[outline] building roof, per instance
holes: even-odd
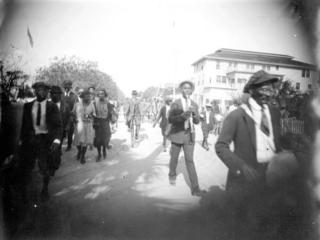
[[[249,63],[257,63],[269,65],[275,65],[295,68],[312,69],[316,69],[316,66],[311,64],[299,61],[294,60],[294,57],[287,55],[270,53],[258,52],[239,50],[222,48],[218,50],[213,54],[209,54],[201,58],[192,64],[193,66],[203,61],[208,59],[217,60],[222,60],[242,62]]]

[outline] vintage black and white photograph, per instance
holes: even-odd
[[[317,0],[0,0],[0,239],[7,240],[237,240],[315,240],[320,238],[320,4]]]

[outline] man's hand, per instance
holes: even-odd
[[[242,173],[246,179],[247,181],[252,182],[256,182],[259,178],[259,173],[253,168],[247,165],[244,165],[242,169]]]
[[[191,111],[187,111],[181,114],[183,115],[181,116],[185,119],[191,118],[190,117],[192,113]]]
[[[55,142],[53,142],[50,149],[52,152],[57,152],[59,150],[60,144],[59,144]]]

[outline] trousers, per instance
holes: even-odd
[[[190,142],[190,134],[186,134],[183,136],[185,139],[182,144],[178,143],[172,142],[170,152],[170,160],[169,169],[170,167],[169,176],[171,177],[175,177],[176,175],[176,170],[181,149],[182,148],[184,152],[185,161],[187,170],[188,171],[189,179],[191,184],[191,188],[194,189],[199,187],[198,181],[198,177],[196,171],[193,157],[194,153],[194,148],[195,146],[194,141]]]

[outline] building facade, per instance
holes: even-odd
[[[242,91],[244,86],[252,75],[254,73],[262,69],[269,73],[276,75],[283,81],[287,80],[291,82],[294,87],[301,92],[305,92],[316,87],[316,83],[319,79],[318,74],[314,65],[294,60],[292,56],[277,54],[227,49],[218,49],[215,53],[207,55],[192,64],[194,71],[193,79],[196,89],[194,95],[195,101],[201,106],[216,100],[224,111],[232,102],[234,98],[238,98],[242,95]]]

